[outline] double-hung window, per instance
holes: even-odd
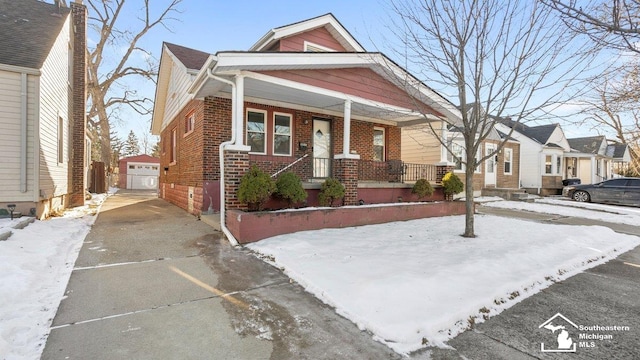
[[[451,141],[450,146],[450,152],[448,152],[448,162],[456,164],[454,166],[454,170],[464,170],[463,163],[462,165],[462,160],[464,156],[464,148],[459,144]]]
[[[195,124],[195,112],[191,111],[185,118],[185,135],[189,134],[190,133],[194,130]]]
[[[262,154],[266,154],[266,112],[258,110],[249,110],[247,113],[247,145],[251,147],[250,153]]]
[[[553,158],[552,155],[546,155],[545,158],[545,174],[552,174],[553,172],[553,161],[552,163]]]
[[[177,159],[177,130],[175,127],[171,132],[171,145],[170,162],[171,164],[175,164]]]
[[[375,127],[373,135],[373,161],[385,161],[385,132],[384,128]]]
[[[504,174],[507,175],[511,175],[512,173],[512,162],[513,152],[511,148],[505,148],[504,151]]]
[[[274,122],[273,145],[273,155],[280,155],[291,156],[291,129],[292,117],[288,114],[274,113]]]

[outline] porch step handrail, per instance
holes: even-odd
[[[306,154],[301,157],[297,159],[293,162],[289,164],[283,168],[279,170],[275,173],[271,175],[272,178],[276,177],[276,176],[290,168],[305,158],[309,156],[309,154]]]

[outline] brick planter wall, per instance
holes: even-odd
[[[460,201],[450,202],[416,203],[408,204],[396,204],[385,206],[375,206],[328,208],[275,212],[245,212],[237,210],[228,210],[227,226],[236,239],[241,243],[248,243],[278,235],[309,230],[316,230],[326,228],[340,228],[410,220],[423,218],[456,215],[463,215],[465,211],[465,203]]]

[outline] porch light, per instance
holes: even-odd
[[[16,205],[14,204],[8,204],[7,207],[9,209],[10,215],[11,220],[13,220],[13,215],[16,208]]]

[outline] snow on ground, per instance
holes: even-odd
[[[359,227],[302,232],[273,237],[247,246],[265,260],[284,270],[286,274],[324,302],[336,308],[337,312],[374,334],[374,338],[400,353],[408,353],[427,345],[446,346],[445,342],[468,328],[471,322],[483,322],[485,316],[492,316],[558,281],[606,261],[640,244],[640,238],[616,233],[606,227],[555,225],[478,215],[475,221],[478,237],[471,239],[459,236],[464,227],[464,216],[434,218]]]
[[[622,224],[635,225],[640,224],[640,213],[633,208],[627,207],[585,203],[579,203],[557,199],[540,199],[533,203],[514,201],[500,201],[483,203],[483,206],[496,208],[522,210],[539,213],[549,214],[582,218]]]
[[[60,217],[55,217],[45,221],[36,221],[23,229],[12,229],[13,234],[5,241],[0,241],[0,359],[39,359],[47,338],[50,326],[64,293],[72,270],[83,241],[94,221],[98,206],[103,202],[107,194],[94,195],[87,205],[70,209]],[[15,225],[18,220],[0,219],[0,230],[4,230]]]

